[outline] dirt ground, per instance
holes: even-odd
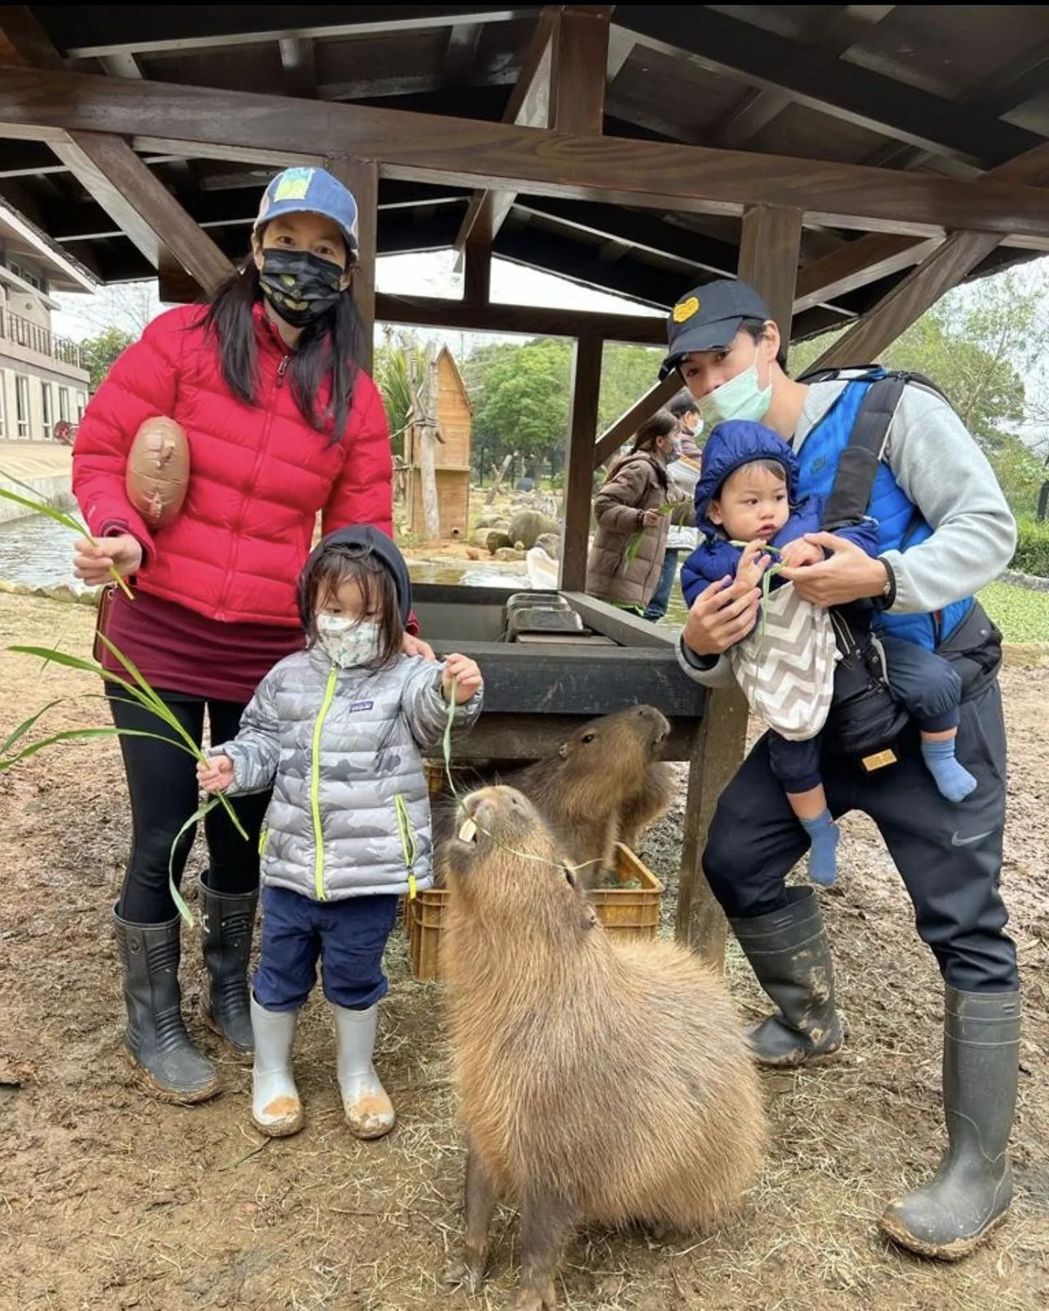
[[[0,1309],[73,1311],[84,1308],[399,1311],[501,1307],[513,1285],[513,1225],[503,1216],[488,1291],[478,1299],[440,1289],[439,1273],[459,1234],[462,1160],[450,1091],[440,988],[410,981],[401,931],[391,941],[378,1062],[401,1117],[395,1134],[378,1144],[357,1144],[340,1122],[333,1072],[333,1040],[323,1000],[310,1001],[297,1045],[297,1068],[308,1115],[307,1129],[291,1141],[267,1141],[253,1131],[247,1114],[250,1071],[227,1059],[194,1015],[199,989],[199,948],[195,932],[184,949],[183,978],[191,1029],[220,1064],[226,1092],[195,1110],[165,1107],[142,1096],[121,1053],[122,1003],[109,917],[128,841],[128,821],[116,743],[107,741],[51,748],[0,780]],[[988,1246],[958,1267],[926,1263],[891,1250],[874,1230],[879,1208],[934,1164],[943,1141],[939,1106],[940,988],[932,960],[914,935],[910,907],[869,823],[849,820],[839,888],[823,899],[852,1035],[846,1059],[827,1068],[765,1077],[775,1144],[764,1175],[739,1217],[709,1236],[658,1244],[639,1234],[587,1233],[574,1242],[563,1269],[560,1298],[565,1308],[734,1310],[1031,1311],[1049,1305],[1049,974],[1049,742],[1045,730],[1049,669],[1044,663],[1002,674],[1011,734],[1011,806],[1003,879],[1026,979],[1019,1118],[1013,1141],[1017,1194],[1013,1215]],[[92,679],[4,653],[0,660],[0,735],[54,696],[73,697],[50,712],[54,727],[103,720]],[[0,651],[16,640],[88,651],[91,611],[30,598],[1,596]],[[644,842],[643,855],[672,885],[681,817],[680,805]],[[730,983],[744,1012],[759,1015],[763,1004],[747,968],[732,951]]]

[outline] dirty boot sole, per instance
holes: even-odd
[[[992,1220],[976,1235],[959,1239],[947,1244],[934,1244],[915,1237],[893,1216],[886,1214],[879,1218],[878,1229],[895,1244],[921,1256],[947,1262],[960,1261],[985,1242],[1009,1215],[1007,1210]]]
[[[138,1061],[130,1050],[125,1047],[124,1054],[138,1082],[148,1094],[156,1100],[172,1105],[195,1105],[215,1097],[221,1090],[221,1083],[217,1075],[210,1083],[189,1092],[180,1092],[167,1088],[158,1082]]]
[[[258,1132],[269,1138],[280,1138],[289,1137],[301,1131],[304,1126],[304,1114],[301,1104],[297,1112],[283,1119],[269,1123],[262,1122],[252,1114],[252,1123]]]

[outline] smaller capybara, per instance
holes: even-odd
[[[520,1209],[521,1289],[511,1304],[515,1311],[549,1311],[556,1306],[554,1279],[563,1247],[577,1225],[646,1222],[664,1229],[692,1231],[706,1228],[736,1205],[761,1166],[766,1130],[757,1074],[739,1020],[719,979],[686,950],[666,942],[615,942],[601,927],[555,837],[525,796],[501,785],[469,794],[458,836],[449,841],[446,855],[450,900],[442,959],[449,1008],[454,1072],[467,1146],[465,1251],[445,1277],[477,1291],[483,1281],[490,1221],[498,1199],[512,1200]]]
[[[658,709],[644,704],[583,723],[552,755],[500,780],[525,794],[548,822],[563,845],[565,855],[577,869],[586,886],[593,886],[613,863],[616,842],[632,847],[643,830],[668,810],[673,794],[673,775],[668,765],[657,758],[671,727]]]

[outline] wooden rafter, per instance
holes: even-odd
[[[177,202],[121,136],[89,131],[74,131],[56,134],[48,143],[56,155],[159,273],[181,267],[206,291],[212,291],[231,273],[231,262]],[[62,59],[27,6],[4,6],[0,8],[0,28],[21,68],[62,69]]]
[[[0,135],[52,139],[61,131],[98,130],[131,136],[143,150],[280,165],[316,162],[333,153],[351,151],[381,160],[384,176],[469,186],[495,177],[514,190],[574,198],[595,198],[643,208],[729,214],[762,203],[805,209],[811,221],[844,227],[938,235],[943,227],[993,231],[1041,249],[1049,238],[1049,196],[1037,188],[970,183],[936,176],[767,155],[597,136],[575,137],[512,126],[362,106],[323,104],[280,97],[8,67],[0,69]]]
[[[1003,121],[977,106],[954,102],[853,63],[846,63],[812,45],[767,32],[753,24],[703,6],[691,6],[685,23],[674,6],[617,5],[614,22],[630,31],[638,41],[669,54],[688,57],[712,71],[735,75],[756,86],[787,93],[797,102],[940,154],[959,157],[988,168],[1035,146],[1040,139],[1033,133]]]

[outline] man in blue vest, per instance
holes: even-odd
[[[1015,524],[989,464],[948,403],[932,389],[908,381],[891,416],[868,511],[880,523],[878,557],[826,532],[813,535],[826,554],[822,562],[786,572],[805,599],[828,608],[869,598],[895,630],[954,661],[966,688],[957,740],[957,758],[978,780],[977,790],[959,805],[943,798],[922,762],[918,735],[911,725],[893,744],[897,762],[868,774],[860,761],[836,755],[825,733],[823,774],[832,815],[862,809],[875,821],[914,904],[918,932],[933,952],[945,983],[943,1086],[949,1148],[929,1182],[886,1208],[879,1225],[891,1239],[920,1254],[950,1260],[966,1255],[1004,1218],[1013,1194],[1007,1148],[1016,1102],[1020,1008],[1016,956],[999,890],[1005,799],[1005,736],[997,673],[999,637],[972,596],[1008,565],[1015,546]],[[809,844],[771,771],[766,740],[760,740],[720,797],[703,856],[703,870],[761,984],[779,1010],[752,1031],[750,1040],[761,1064],[793,1066],[835,1055],[847,1040],[847,1026],[835,1007],[832,961],[814,888],[786,886],[785,877]],[[717,281],[688,292],[671,311],[665,375],[675,368],[697,400],[706,430],[726,419],[760,420],[793,444],[800,466],[799,494],[829,492],[868,383],[845,376],[805,386],[785,374],[778,329],[757,291],[743,282]],[[726,651],[752,630],[761,593],[733,580],[710,585],[695,599],[682,633],[679,656],[685,671],[710,688],[732,683]]]

